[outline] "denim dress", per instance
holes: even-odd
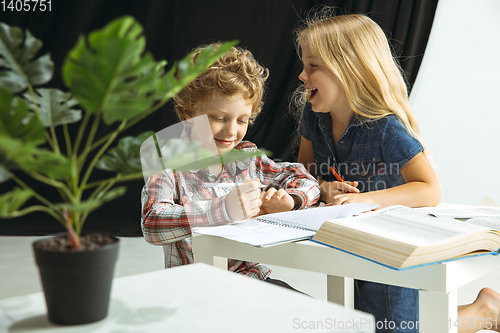
[[[400,173],[400,169],[416,155],[424,150],[421,144],[407,132],[405,126],[393,115],[386,116],[376,120],[365,119],[355,114],[351,120],[346,130],[337,143],[336,149],[333,142],[331,117],[329,113],[314,112],[308,103],[303,111],[299,127],[300,134],[306,139],[311,141],[316,162],[316,174],[326,181],[336,181],[335,177],[330,170],[331,165],[345,181],[357,181],[360,192],[366,192],[394,187],[406,183]],[[415,327],[418,320],[418,290],[364,281],[355,280],[355,309],[370,313],[375,316],[377,332],[417,332],[417,329],[402,329],[408,326]],[[414,322],[407,326],[409,321]]]

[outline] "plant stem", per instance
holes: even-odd
[[[95,166],[100,158],[111,144],[116,138],[121,131],[123,131],[123,128],[126,126],[127,122],[125,119],[115,131],[111,133],[111,135],[106,142],[101,148],[97,154],[95,155],[87,169],[86,173],[80,184],[80,190],[85,187],[90,176]]]
[[[86,143],[84,148],[77,160],[77,166],[78,170],[82,169],[86,161],[89,154],[92,150],[91,147],[96,133],[100,122],[101,116],[99,112],[98,112],[95,117]]]
[[[68,125],[67,123],[63,123],[63,130],[66,146],[66,153],[68,157],[72,156],[72,152],[71,141],[69,133]]]
[[[60,149],[57,138],[55,131],[55,129],[52,125],[50,128],[51,138],[52,136],[52,140],[54,147],[54,151],[57,153],[55,154],[61,155],[60,150]]]
[[[82,188],[82,190],[86,190],[91,188],[93,187],[105,185],[109,181],[115,181],[116,183],[126,181],[135,180],[139,179],[143,177],[143,173],[133,173],[135,174],[131,174],[122,176],[116,176],[116,177],[98,181],[87,184],[86,186]]]
[[[164,99],[159,102],[154,106],[150,109],[142,113],[136,117],[130,120],[127,124],[121,131],[123,131],[129,128],[153,113],[165,104],[169,99]],[[108,139],[113,133],[111,133],[107,135],[98,140],[91,146],[90,151],[91,151],[95,149]]]
[[[67,196],[69,200],[73,200],[74,196],[65,184],[61,182],[55,180],[44,176],[40,174],[31,172],[33,173],[29,173],[29,175],[33,178],[58,189],[61,189]]]
[[[93,199],[94,197],[98,200],[104,196],[111,188],[111,187],[115,185],[116,181],[111,181],[107,184],[103,183],[98,189],[91,194],[90,198]],[[86,210],[83,214],[80,219],[78,224],[76,223],[75,222],[76,231],[79,235],[81,230],[86,219],[91,212],[92,211]],[[115,178],[119,178],[120,175],[119,175]]]
[[[81,124],[80,124],[76,140],[72,150],[71,160],[72,176],[70,181],[70,185],[71,191],[75,192],[78,187],[78,183],[80,172],[78,166],[78,151],[86,128],[90,117],[90,113],[85,113]]]
[[[25,189],[31,192],[33,196],[34,197],[49,207],[50,207],[54,204],[48,200],[47,199],[36,192],[30,187],[27,185],[20,179],[12,173],[11,174],[11,178],[18,184]]]
[[[77,138],[76,138],[73,150],[73,157],[77,157],[76,156],[78,153],[79,147],[83,137],[85,131],[89,120],[90,118],[90,113],[85,113],[85,115],[82,121],[82,123],[79,127]]]
[[[108,182],[104,182],[101,184],[99,186],[89,197],[91,199],[100,199],[106,192],[110,190],[112,186],[114,186],[117,182],[122,181],[121,176],[117,174],[117,177],[108,180]]]
[[[101,113],[97,112],[94,118],[94,121],[91,128],[83,153],[84,158],[85,160],[87,155],[90,151],[90,147],[91,147],[101,119]]]
[[[31,206],[25,209],[14,212],[8,215],[11,218],[19,217],[36,211],[41,211],[46,213],[52,216],[57,220],[65,227],[65,223],[63,217],[59,215],[53,210],[45,206],[38,205],[32,206]]]

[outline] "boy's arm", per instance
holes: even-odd
[[[171,177],[155,176],[150,178],[142,192],[142,199],[141,224],[143,235],[146,241],[155,245],[163,245],[178,241],[191,236],[191,226],[218,225],[232,222],[227,213],[225,205],[225,196],[208,200],[189,201],[188,196],[186,196],[177,201],[186,203],[177,205],[173,198],[178,198],[179,194],[176,190],[173,176]]]
[[[302,164],[285,162],[277,163],[271,159],[264,155],[256,159],[256,165],[257,169],[260,173],[262,184],[271,185],[284,190],[291,195],[294,201],[294,209],[301,209],[314,204],[318,201],[320,195],[320,191],[318,183],[314,177],[308,172]]]

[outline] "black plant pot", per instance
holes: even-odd
[[[94,250],[69,252],[59,252],[43,250],[37,247],[37,243],[45,241],[43,239],[33,243],[35,259],[38,266],[45,296],[49,320],[55,324],[68,325],[86,324],[104,319],[107,315],[111,288],[115,264],[118,257],[119,239],[112,237],[115,242]]]

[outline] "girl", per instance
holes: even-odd
[[[303,70],[298,78],[304,83],[306,104],[303,110],[299,127],[301,138],[298,160],[321,182],[321,200],[334,205],[359,202],[380,204],[379,208],[397,204],[411,207],[436,206],[441,198],[439,182],[427,158],[415,117],[408,102],[405,82],[393,57],[387,40],[381,28],[369,18],[363,15],[351,15],[332,17],[320,13],[317,18],[307,21],[305,25],[297,31],[297,46],[303,62]],[[377,321],[394,321],[397,327],[403,321],[418,321],[418,290],[355,280],[355,308],[372,313]],[[499,295],[489,288],[480,293],[480,297],[466,311],[476,311],[478,304],[484,304],[485,296]],[[388,332],[393,330],[377,330],[377,332]]]

